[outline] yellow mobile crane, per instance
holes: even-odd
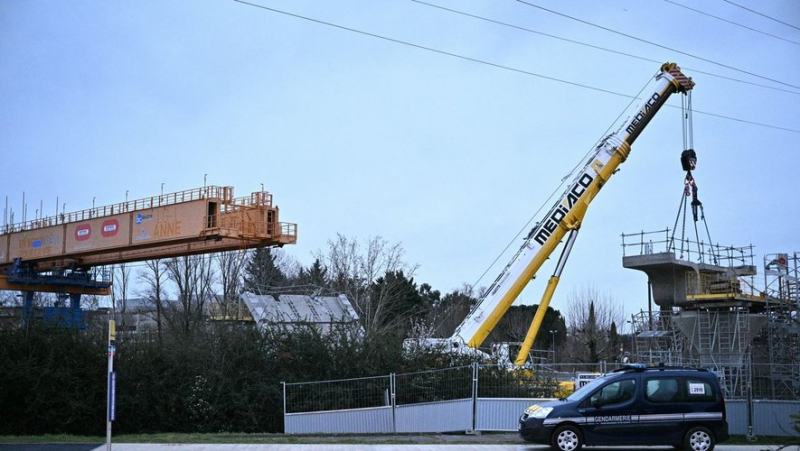
[[[673,93],[678,92],[686,94],[694,87],[694,82],[683,74],[675,63],[664,63],[655,78],[655,86],[648,94],[634,116],[626,121],[619,130],[605,137],[598,145],[580,172],[549,211],[530,232],[519,250],[469,313],[450,338],[442,339],[425,339],[421,344],[431,347],[444,347],[454,352],[470,352],[466,347],[475,349],[480,346],[531,279],[565,236],[569,234],[553,275],[549,280],[541,302],[514,364],[519,367],[524,364],[542,321],[589,205],[604,185],[629,155],[632,144],[656,113]]]

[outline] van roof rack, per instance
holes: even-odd
[[[676,370],[699,371],[709,371],[704,368],[691,367],[683,366],[667,366],[662,362],[655,366],[648,366],[643,363],[628,363],[624,364],[619,368],[612,371],[612,372],[635,371],[639,372],[649,370]]]
[[[647,369],[646,365],[642,363],[625,363],[619,368],[612,371],[612,372],[633,371],[643,371]]]

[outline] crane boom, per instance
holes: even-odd
[[[589,205],[600,190],[630,153],[631,145],[670,96],[676,92],[686,93],[693,88],[694,82],[683,74],[675,63],[665,63],[655,79],[655,85],[633,117],[627,120],[619,130],[603,139],[580,172],[549,211],[537,224],[526,238],[523,245],[449,339],[455,346],[462,342],[473,349],[480,346],[528,283],[568,232],[578,230]],[[553,283],[548,289],[550,297],[555,287]],[[540,311],[547,308],[540,304]],[[535,339],[536,329],[531,332]]]

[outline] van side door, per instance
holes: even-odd
[[[644,398],[641,404],[639,413],[640,427],[643,436],[650,444],[680,443],[683,432],[684,422],[684,416],[688,411],[684,401],[683,385],[685,384],[684,378],[676,375],[653,374],[652,376],[646,375],[643,379]]]
[[[599,388],[585,399],[580,405],[578,410],[585,417],[584,436],[586,443],[594,445],[634,444],[639,442],[639,434],[637,430],[638,418],[636,414],[637,394],[640,385],[638,376],[633,373],[630,377],[620,378],[606,384]]]

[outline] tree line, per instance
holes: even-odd
[[[127,333],[123,322],[117,349],[117,433],[178,432],[282,432],[282,400],[281,383],[359,377],[426,370],[465,364],[465,359],[431,352],[408,357],[402,350],[405,337],[449,337],[479,298],[480,290],[467,285],[443,294],[428,284],[415,282],[416,266],[405,262],[403,247],[378,237],[363,241],[339,235],[305,268],[281,250],[267,249],[150,261],[136,267],[119,265],[114,270],[113,310],[118,318],[126,318],[127,301],[134,295],[147,301],[155,328],[152,334]],[[68,433],[98,435],[104,430],[106,353],[105,332],[100,326],[85,331],[54,329],[35,323],[24,329],[7,322],[0,330],[0,434]],[[617,358],[620,338],[615,330],[623,315],[610,299],[590,288],[567,296],[567,315],[549,307],[534,348],[557,350],[558,361],[590,363]],[[245,315],[238,297],[242,291],[266,294],[295,293],[345,293],[359,316],[359,325],[339,325],[326,334],[313,326],[258,328],[242,320]],[[489,336],[486,343],[522,341],[538,306],[513,306]],[[215,312],[219,321],[209,321],[209,311]]]

